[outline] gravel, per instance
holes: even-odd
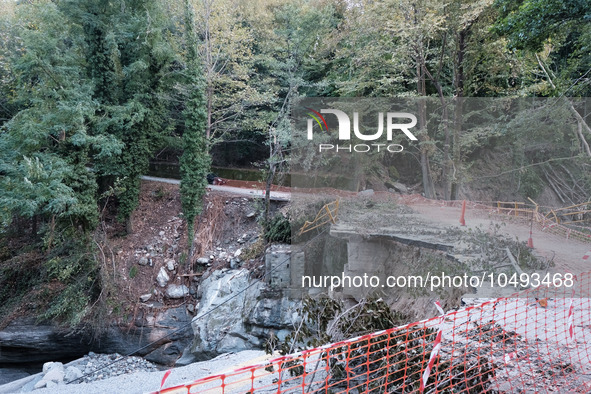
[[[155,372],[161,370],[156,365],[147,361],[140,357],[131,356],[116,362],[114,362],[122,357],[120,354],[96,354],[92,352],[82,358],[78,367],[82,372],[84,376],[74,383],[91,382],[102,380],[121,375],[137,372]]]

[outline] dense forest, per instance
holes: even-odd
[[[587,0],[251,0],[0,0],[0,260],[12,262],[0,268],[4,283],[13,283],[11,264],[27,264],[27,252],[42,256],[44,272],[30,272],[30,283],[57,280],[70,285],[43,317],[80,321],[101,291],[100,245],[106,212],[114,212],[129,233],[134,231],[129,218],[138,204],[140,176],[147,173],[150,160],[164,152],[180,162],[183,213],[191,235],[195,217],[199,215],[212,160],[232,165],[257,166],[270,172],[285,171],[290,143],[290,110],[298,98],[306,97],[429,97],[435,99],[486,97],[542,97],[559,102],[578,127],[569,130],[518,128],[500,138],[499,131],[463,129],[461,133],[420,133],[416,149],[404,153],[422,164],[413,172],[398,171],[397,178],[419,184],[426,198],[460,199],[462,184],[470,182],[473,164],[487,148],[492,157],[497,153],[518,174],[521,199],[535,198],[547,184],[556,187],[563,204],[586,202],[591,188],[590,104],[580,99],[591,95],[591,2]],[[19,277],[20,284],[0,287],[0,301],[28,291],[27,277]],[[454,111],[448,111],[445,121],[454,122]]]

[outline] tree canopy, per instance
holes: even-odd
[[[591,187],[589,109],[575,98],[591,94],[591,3],[587,0],[453,0],[184,0],[44,0],[31,2],[0,2],[0,234],[16,227],[37,240],[52,240],[40,248],[51,249],[61,234],[85,240],[100,227],[102,210],[107,204],[132,233],[130,217],[138,205],[140,177],[148,172],[151,158],[169,150],[180,165],[183,213],[192,239],[194,220],[199,215],[211,163],[265,166],[269,185],[276,171],[285,170],[291,146],[290,113],[297,99],[305,97],[373,97],[430,99],[433,107],[417,100],[419,143],[395,158],[380,159],[380,174],[417,185],[428,198],[459,199],[466,185],[476,178],[484,147],[498,153],[519,170],[512,174],[522,198],[533,197],[547,184],[560,184],[572,192],[559,197],[566,203],[586,198]],[[555,119],[572,119],[578,127],[555,130],[551,121],[523,111],[524,122],[512,122],[512,128],[480,128],[460,116],[469,109],[472,117],[482,116],[482,110],[463,105],[465,97],[543,97],[555,99]],[[569,161],[541,165],[558,156]],[[535,133],[527,126],[534,121],[542,125]]]

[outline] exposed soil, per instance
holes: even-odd
[[[135,312],[142,303],[139,296],[151,294],[150,302],[172,307],[185,303],[194,303],[198,283],[202,277],[207,276],[209,271],[228,267],[232,264],[244,264],[254,269],[261,260],[250,259],[245,262],[241,259],[258,240],[260,229],[256,219],[258,201],[212,191],[208,192],[204,199],[204,210],[196,222],[195,253],[191,260],[188,255],[188,242],[186,225],[182,218],[179,186],[174,184],[142,181],[139,205],[132,217],[133,232],[128,235],[122,235],[124,226],[112,220],[107,226],[110,249],[107,253],[107,261],[111,264],[118,292],[113,309],[124,308],[128,312]],[[169,284],[186,285],[190,290],[190,297],[179,299],[171,299],[165,296],[165,289],[157,284],[156,278],[162,266],[170,277]],[[205,264],[196,262],[200,257],[206,257],[209,261]]]

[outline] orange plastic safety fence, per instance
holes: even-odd
[[[566,393],[591,391],[591,301],[590,297],[591,273],[585,273],[559,288],[532,288],[508,298],[500,298],[473,305],[426,320],[278,358],[268,362],[205,378],[170,388],[162,389],[159,393],[403,393],[432,393],[455,392],[472,393],[495,392],[553,392]],[[430,359],[434,362],[427,372]]]

